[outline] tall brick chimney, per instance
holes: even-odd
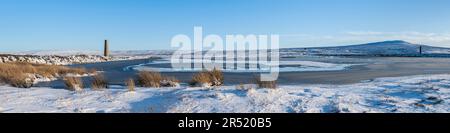
[[[419,46],[419,52],[421,56],[422,54],[423,50],[422,52],[422,46]]]
[[[109,56],[109,49],[108,44],[108,40],[105,40],[104,43],[104,56],[107,57]]]

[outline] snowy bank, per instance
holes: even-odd
[[[74,55],[66,56],[46,55],[41,55],[43,56],[37,55],[0,55],[0,63],[19,62],[25,62],[38,64],[59,65],[65,65],[83,63],[87,63],[104,62],[109,61],[114,59],[96,55]]]
[[[385,78],[381,78],[356,84],[342,85],[316,85],[282,86],[278,89],[256,89],[242,90],[235,86],[225,86],[212,89],[183,87],[171,88],[137,88],[135,92],[129,92],[121,86],[113,86],[110,90],[98,91],[93,91],[89,89],[79,92],[74,92],[60,89],[40,88],[22,89],[4,86],[0,86],[0,112],[151,112],[259,112],[277,112],[300,113],[327,112],[335,113],[374,112],[450,112],[450,74],[443,75],[431,75]]]
[[[25,62],[37,64],[58,65],[68,65],[75,64],[94,63],[103,62],[114,61],[131,60],[142,59],[155,58],[159,58],[158,56],[152,55],[127,56],[116,56],[106,57],[98,55],[70,55],[66,56],[50,55],[1,55],[0,53],[0,63],[21,62]]]

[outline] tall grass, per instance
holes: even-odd
[[[18,74],[20,75],[9,77],[11,78],[5,79],[8,81],[5,81],[11,85],[11,86],[21,88],[29,88],[33,86],[33,82],[32,79],[28,78],[22,74]]]
[[[67,89],[74,91],[78,91],[83,89],[83,82],[81,78],[79,77],[72,77],[66,76],[65,78],[64,76],[64,80],[63,78],[66,88],[67,86]]]
[[[156,72],[144,71],[142,71],[138,73],[138,84],[142,86],[143,87],[161,87],[160,83],[163,78],[162,77],[160,73]]]
[[[200,72],[195,74],[194,74],[190,83],[190,85],[194,86],[198,85],[197,86],[199,85],[206,84],[210,83],[212,86],[210,75],[206,72]]]
[[[178,80],[174,77],[167,77],[162,75],[158,72],[144,71],[142,71],[138,73],[137,81],[140,86],[145,87],[174,87],[178,85],[179,80]]]
[[[91,84],[91,88],[94,90],[99,90],[108,88],[108,82],[103,75],[96,75],[92,77],[93,79],[93,80]]]
[[[135,83],[133,79],[131,78],[125,81],[125,85],[127,86],[128,91],[135,91]]]
[[[259,78],[261,77],[256,77],[255,76],[254,81],[258,87],[259,88],[265,88],[276,89],[277,87],[277,81],[263,81]]]
[[[218,69],[214,68],[213,70],[209,71],[204,71],[194,74],[190,83],[188,83],[192,86],[218,86],[222,85],[224,81],[224,77],[222,71]]]
[[[179,80],[174,77],[170,77],[164,76],[163,77],[162,81],[160,81],[161,86],[166,87],[175,87],[179,85],[178,83],[180,82]]]
[[[9,63],[0,63],[0,82],[3,83],[10,84],[11,86],[23,88],[28,88],[32,86],[34,78],[30,77],[30,74],[34,74],[42,76],[48,78],[54,78],[67,74],[85,74],[89,72],[86,69],[82,68],[68,68],[70,67],[51,65],[35,64],[23,62],[13,62]]]

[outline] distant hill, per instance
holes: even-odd
[[[37,55],[41,56],[52,55],[64,56],[77,55],[103,55],[103,51],[89,50],[34,50],[32,51],[8,52],[2,53],[1,54],[23,55]],[[153,55],[169,55],[173,52],[170,50],[120,50],[118,51],[110,51],[111,55],[116,56],[134,56]]]
[[[309,55],[372,55],[387,56],[391,55],[398,56],[415,56],[420,54],[420,47],[422,47],[422,54],[427,55],[433,55],[450,54],[450,48],[435,47],[426,45],[415,44],[400,40],[396,40],[392,41],[388,41],[378,42],[363,44],[343,46],[329,47],[325,47],[303,48],[290,48],[282,49],[281,52],[296,52]]]
[[[450,57],[450,48],[437,47],[425,45],[415,44],[408,42],[400,40],[394,40],[392,41],[388,41],[378,42],[363,44],[342,46],[326,47],[298,48],[284,48],[280,49],[280,53],[282,57],[291,57],[301,55],[322,55],[329,56],[327,55],[344,56],[433,56]],[[75,55],[102,55],[102,51],[76,50],[37,50],[33,51],[7,52],[1,54],[28,55],[58,55],[62,56]],[[175,51],[171,50],[120,50],[118,51],[111,51],[111,55],[116,56],[143,56],[150,55],[169,56]],[[422,47],[422,53],[421,55],[418,48]]]

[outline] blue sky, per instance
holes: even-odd
[[[110,40],[112,50],[170,49],[170,39],[177,34],[183,34],[192,35],[194,26],[202,26],[204,34],[280,34],[281,47],[305,47],[353,44],[387,40],[403,40],[437,46],[450,47],[450,1],[446,0],[0,0],[0,51],[43,50],[55,49],[66,50],[70,49],[87,50],[101,50],[103,39]]]

